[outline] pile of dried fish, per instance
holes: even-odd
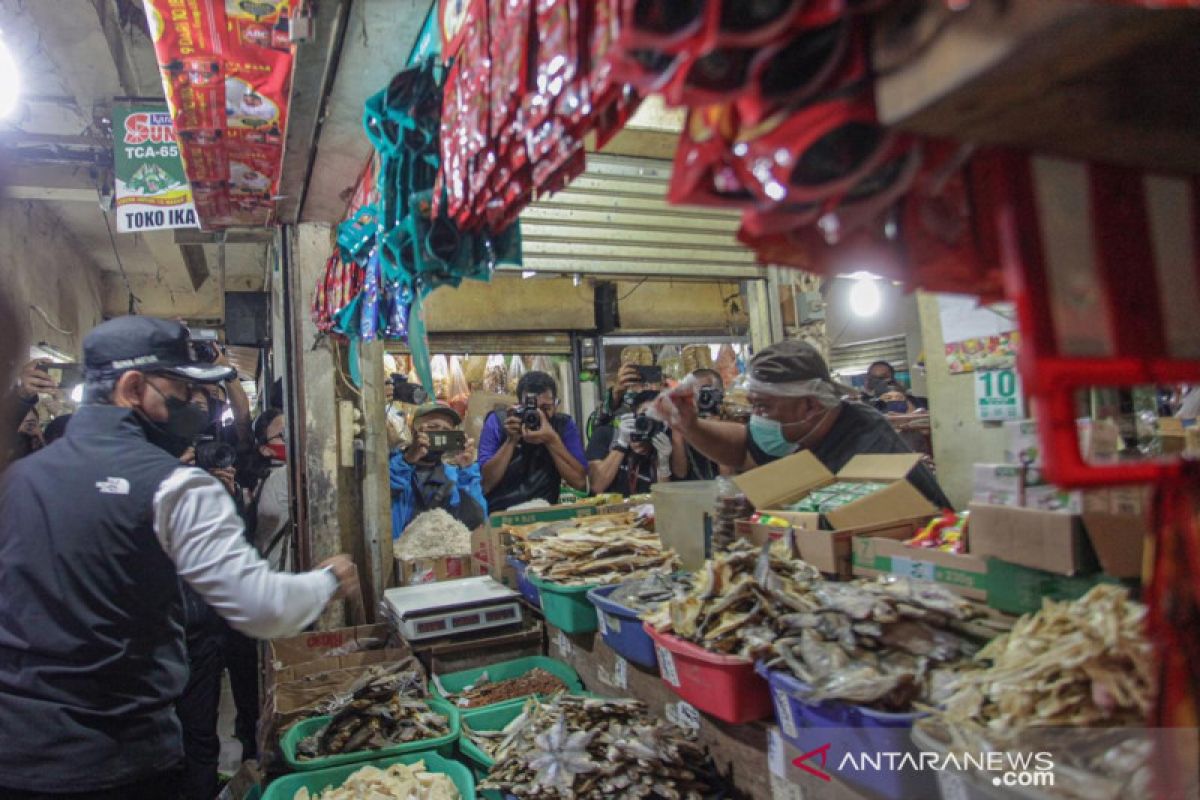
[[[632,512],[599,515],[523,525],[511,525],[503,527],[500,532],[509,540],[508,550],[510,555],[527,562],[531,559],[533,547],[539,543],[557,536],[561,533],[610,529],[614,527],[632,527],[638,524],[638,516]]]
[[[721,786],[709,759],[692,733],[651,715],[644,703],[633,700],[614,700],[561,695],[546,704],[531,699],[520,716],[507,727],[494,755],[496,762],[479,788],[497,790],[523,798],[573,798],[583,800],[687,798],[697,800],[718,790]]]
[[[674,551],[664,548],[657,534],[638,528],[607,523],[597,523],[531,544],[528,570],[531,575],[566,585],[605,585],[643,576],[654,571],[673,571],[679,564]]]
[[[463,708],[472,708],[489,705],[507,700],[538,694],[548,695],[567,690],[566,685],[561,679],[545,670],[538,668],[517,677],[492,683],[487,677],[486,671],[476,682],[459,693],[449,695],[448,699],[457,706]]]
[[[1054,788],[1043,790],[1057,796],[1095,800],[1150,796],[1154,747],[1173,746],[1169,731],[1144,729],[1154,698],[1155,677],[1152,648],[1144,633],[1145,606],[1129,599],[1126,589],[1104,583],[1074,602],[1044,600],[1042,610],[1020,618],[1010,633],[997,637],[975,656],[981,668],[963,676],[941,708],[919,723],[921,731],[955,752],[1054,752]]]
[[[1152,649],[1143,632],[1145,606],[1130,600],[1124,587],[1101,584],[1073,603],[1044,600],[1042,610],[1019,619],[1010,633],[996,638],[978,653],[977,660],[990,666],[966,677],[945,704],[942,716],[951,723],[981,726],[995,731],[1018,730],[1029,726],[1110,727],[1144,724],[1151,707],[1155,682]]]
[[[799,601],[807,609],[774,617],[772,624],[779,637],[771,646],[767,666],[788,669],[811,689],[810,701],[837,699],[895,712],[911,710],[914,703],[937,704],[950,692],[978,649],[978,633],[963,624],[979,614],[974,607],[951,591],[933,583],[883,575],[874,580],[858,580],[848,583],[818,582]]]
[[[473,743],[477,748],[488,756],[494,759],[501,743],[504,741],[508,729],[493,731],[474,730],[468,723],[465,718],[461,724],[461,734],[463,738]]]
[[[392,800],[459,800],[462,796],[448,775],[427,771],[423,760],[410,765],[394,764],[384,769],[366,765],[352,773],[339,787],[326,789],[312,796],[307,788],[302,788],[295,793],[293,800]]]
[[[826,582],[815,568],[797,558],[793,536],[789,536],[760,551],[744,540],[737,540],[700,570],[687,597],[673,599],[645,619],[658,628],[717,652],[767,659],[769,668],[786,668],[812,689],[811,700],[839,699],[889,710],[907,710],[915,700],[932,702],[946,692],[955,675],[979,648],[954,626],[977,615],[970,604],[938,585],[888,576],[848,583]]]
[[[752,658],[770,646],[776,637],[770,620],[779,615],[808,609],[801,599],[821,577],[814,567],[792,556],[788,540],[782,540],[761,551],[745,539],[737,539],[695,574],[692,590],[685,597],[672,599],[644,618],[657,629],[694,642],[714,652],[733,653]]]
[[[652,611],[668,600],[681,599],[691,590],[693,581],[692,576],[686,573],[672,575],[657,573],[646,578],[623,583],[607,596],[608,600],[642,614]]]
[[[327,725],[297,744],[297,757],[308,759],[348,752],[379,749],[417,740],[437,738],[449,734],[449,722],[446,717],[432,710],[424,700],[411,696],[411,673],[404,672],[375,678],[358,687],[341,709],[337,711]]]

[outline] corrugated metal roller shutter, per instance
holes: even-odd
[[[873,361],[888,361],[898,372],[908,368],[906,339],[904,335],[896,336],[832,347],[830,354],[831,371],[847,374],[857,374],[865,371]]]
[[[549,333],[541,332],[531,333],[514,332],[490,334],[466,333],[429,333],[430,352],[437,354],[475,354],[484,355],[498,353],[543,354],[550,355],[571,355],[571,337],[564,333]],[[386,348],[388,352],[409,353],[408,346],[401,342],[389,342]]]
[[[766,270],[756,264],[750,250],[736,241],[739,213],[720,209],[668,205],[665,199],[672,164],[667,161],[589,153],[586,172],[559,193],[531,205],[521,216],[525,269],[548,272],[686,278],[764,279]]]

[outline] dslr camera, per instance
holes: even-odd
[[[703,386],[698,390],[697,397],[697,408],[700,414],[712,415],[713,416],[720,414],[724,396],[723,390],[714,386]]]
[[[231,445],[212,436],[202,436],[195,442],[195,465],[203,470],[224,469],[235,466],[237,458],[236,449]]]
[[[409,382],[402,374],[392,374],[392,401],[413,405],[421,405],[428,401],[429,396],[422,386]]]
[[[650,442],[657,434],[666,430],[665,424],[659,420],[642,413],[637,415],[634,420],[634,429],[630,436],[631,442]]]
[[[536,395],[529,394],[525,396],[518,412],[521,418],[522,423],[522,427],[535,432],[541,428],[541,416],[538,409]]]

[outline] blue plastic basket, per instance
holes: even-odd
[[[910,738],[913,724],[923,713],[887,713],[840,701],[810,702],[804,699],[810,690],[808,685],[786,672],[767,669],[763,661],[758,661],[755,669],[768,680],[777,722],[785,740],[805,753],[829,743],[831,760],[827,768],[837,779],[853,788],[865,789],[874,796],[890,800],[938,796],[936,773],[930,770],[900,769],[875,769],[862,756],[877,758],[878,753],[912,753],[917,760],[919,751]],[[856,771],[855,765],[865,767]]]
[[[615,585],[593,588],[586,595],[596,608],[602,638],[606,645],[630,662],[652,669],[657,670],[658,664],[654,642],[645,631],[636,611],[625,606],[609,600],[607,596],[619,587]]]
[[[527,578],[527,563],[512,556],[506,556],[506,563],[515,570],[517,577],[517,588],[521,595],[532,605],[537,608],[541,609],[541,601],[539,589]]]

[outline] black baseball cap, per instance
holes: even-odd
[[[768,346],[755,355],[751,362],[749,372],[752,379],[766,383],[784,383],[820,379],[832,385],[831,377],[828,366],[818,350],[811,345],[800,340],[784,340]]]
[[[179,322],[144,316],[132,315],[114,318],[98,325],[84,338],[83,349],[86,374],[87,379],[111,378],[130,370],[153,374],[164,374],[194,383],[213,384],[228,380],[237,373],[234,369],[200,361],[195,356],[188,329]]]
[[[447,404],[440,402],[430,402],[420,406],[414,413],[412,419],[413,424],[424,417],[439,414],[443,415],[451,419],[456,426],[461,425],[462,421],[461,415],[453,408]]]

